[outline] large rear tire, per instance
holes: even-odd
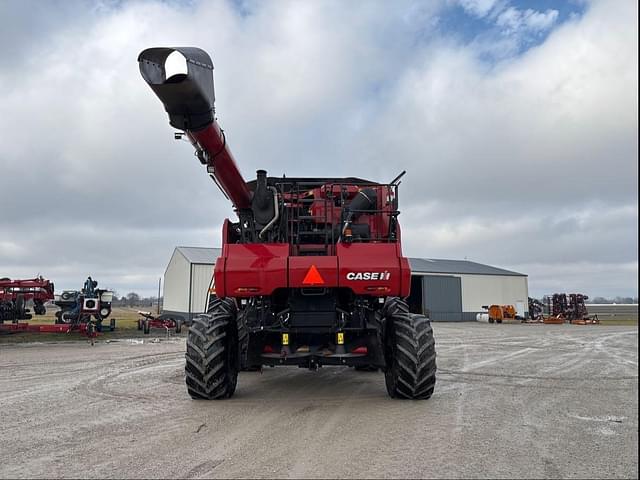
[[[244,316],[240,313],[235,316],[237,327],[238,349],[239,353],[240,371],[261,371],[263,365],[248,365],[248,355],[249,333]],[[212,314],[218,307],[218,303],[222,300],[210,293],[207,299],[207,313]],[[235,303],[230,299],[223,300],[231,303],[235,310]]]
[[[411,399],[427,399],[431,397],[434,391],[436,380],[436,360],[435,341],[429,319],[423,315],[409,313],[401,304],[388,311],[385,332],[385,357],[387,364],[385,375],[385,381],[388,393],[392,398]]]
[[[187,341],[186,364],[185,369],[187,389],[190,396],[195,399],[217,400],[231,397],[235,392],[240,364],[238,326],[236,321],[237,311],[234,301],[230,299],[216,299],[209,305],[209,313],[196,316],[189,330]]]

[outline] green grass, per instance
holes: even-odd
[[[638,326],[638,319],[628,318],[627,319],[621,318],[600,318],[600,324],[610,326],[608,325],[614,326],[618,325],[623,326]]]

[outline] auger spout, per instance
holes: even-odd
[[[207,170],[232,202],[237,209],[246,209],[251,207],[252,194],[240,172],[232,154],[228,147],[224,134],[214,117],[215,110],[214,106],[215,100],[213,76],[213,64],[209,55],[199,48],[187,47],[171,48],[158,47],[147,49],[140,53],[138,59],[141,75],[162,102],[169,116],[169,123],[174,127],[185,132],[194,147],[201,162],[207,165]]]

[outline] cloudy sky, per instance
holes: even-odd
[[[219,246],[220,224],[233,211],[193,156],[189,144],[175,141],[162,106],[139,76],[136,54],[148,46],[200,45],[214,58],[218,118],[244,175],[250,180],[257,168],[292,176],[358,176],[386,182],[405,168],[408,172],[400,192],[405,255],[417,257],[467,259],[527,273],[533,296],[558,291],[580,291],[595,296],[638,296],[638,9],[636,0],[588,1],[445,0],[441,1],[182,1],[5,1],[0,1],[0,242],[0,276],[27,277],[41,274],[55,281],[58,288],[79,288],[88,274],[122,294],[134,290],[151,296],[175,245]]]

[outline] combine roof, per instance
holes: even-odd
[[[412,271],[419,274],[437,273],[442,274],[467,274],[490,275],[513,276],[527,276],[524,274],[520,273],[487,265],[465,260],[430,259],[416,258],[409,258]],[[221,253],[221,248],[192,247],[180,246],[175,249],[182,254],[190,263],[197,264],[214,264],[217,258]]]

